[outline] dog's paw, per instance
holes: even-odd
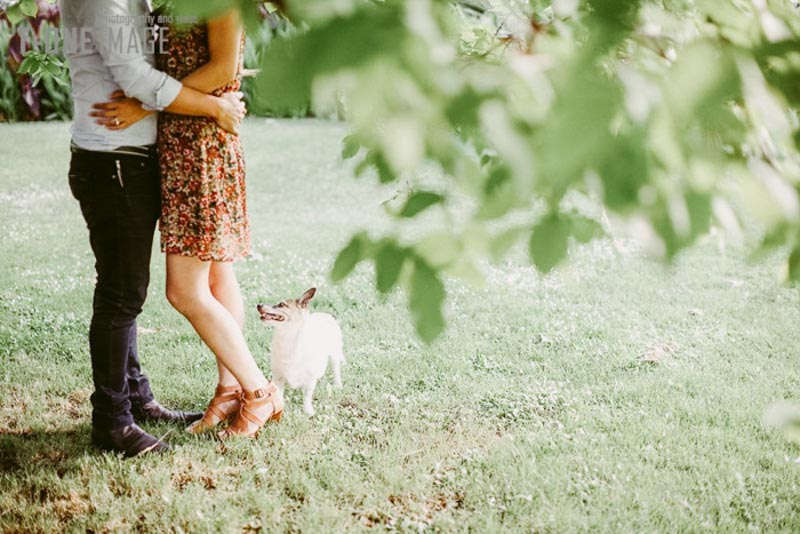
[[[314,411],[313,407],[304,407],[304,411],[308,417],[313,417],[315,414],[315,409]]]

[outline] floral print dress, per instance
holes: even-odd
[[[250,232],[246,206],[245,183],[245,165],[239,137],[222,129],[211,118],[186,116],[160,112],[158,127],[158,145],[162,182],[160,228],[162,252],[195,257],[205,261],[229,262],[247,256],[250,248]],[[206,24],[189,25],[168,27],[165,33],[164,52],[157,55],[157,67],[179,81],[210,60]],[[240,90],[244,39],[236,78],[212,94],[217,95]]]

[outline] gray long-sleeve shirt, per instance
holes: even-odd
[[[110,150],[122,146],[141,146],[155,143],[157,130],[157,117],[152,114],[123,130],[113,131],[95,123],[95,119],[89,116],[93,104],[108,101],[110,94],[121,88],[127,96],[138,99],[149,109],[160,110],[170,105],[178,95],[182,87],[180,82],[155,69],[153,51],[158,52],[150,35],[146,17],[150,15],[146,0],[61,0],[61,20],[65,54],[69,58],[74,106],[74,117],[71,129],[72,139],[77,146],[89,150]]]

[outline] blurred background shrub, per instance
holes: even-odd
[[[0,110],[0,122],[51,120],[70,120],[72,111],[68,63],[63,54],[63,41],[59,33],[60,13],[58,4],[47,0],[27,0],[6,6],[0,0]],[[283,36],[292,34],[295,30],[294,26],[263,3],[259,8],[259,26],[248,34],[245,55],[245,69],[254,74],[262,61],[263,54],[274,35]],[[252,76],[245,76],[243,83],[243,90],[250,114],[271,117],[301,117],[317,115],[308,103],[291,106],[272,106],[254,99],[255,84]],[[329,117],[341,115],[335,110],[325,109],[321,114]]]
[[[27,0],[5,3],[0,1],[0,122],[50,120],[70,120],[72,111],[68,63],[65,58],[59,31],[60,11],[56,0]],[[272,39],[288,38],[298,33],[298,28],[276,10],[279,2],[258,4],[258,15],[247,36],[244,63],[249,75],[243,79],[243,90],[249,113],[256,116],[290,118],[314,116],[341,119],[346,113],[344,100],[340,97],[312,104],[310,98],[290,106],[255,98],[255,75],[264,61],[265,53]],[[506,34],[496,30],[503,26],[504,13],[493,4],[479,0],[465,0],[453,3],[459,13],[459,51],[463,58],[490,61],[501,54],[509,40]],[[165,2],[161,0],[152,3],[157,7]]]
[[[296,29],[287,19],[278,14],[275,8],[268,4],[259,4],[257,23],[247,34],[244,63],[247,75],[243,78],[242,89],[248,109],[250,115],[288,118],[313,116],[310,102],[307,101],[297,106],[276,106],[255,97],[256,86],[254,82],[265,53],[270,43],[276,36],[287,37],[295,33]]]
[[[58,6],[45,0],[26,0],[9,7],[0,17],[0,116],[0,121],[63,120],[71,116],[72,104],[69,85],[69,75],[60,53],[61,41],[58,30],[60,18]],[[60,51],[51,55],[47,51]]]

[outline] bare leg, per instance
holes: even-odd
[[[215,299],[223,305],[234,318],[241,329],[244,329],[245,315],[243,301],[232,263],[216,262],[211,262],[209,274],[209,285],[211,293]],[[219,384],[225,386],[238,385],[238,382],[228,368],[217,357],[217,362],[219,377]]]
[[[242,386],[245,390],[252,391],[267,388],[269,383],[256,364],[244,338],[241,327],[236,318],[212,295],[210,287],[210,276],[211,262],[205,262],[193,257],[167,254],[167,298],[174,307],[187,318],[200,336],[222,364]]]

